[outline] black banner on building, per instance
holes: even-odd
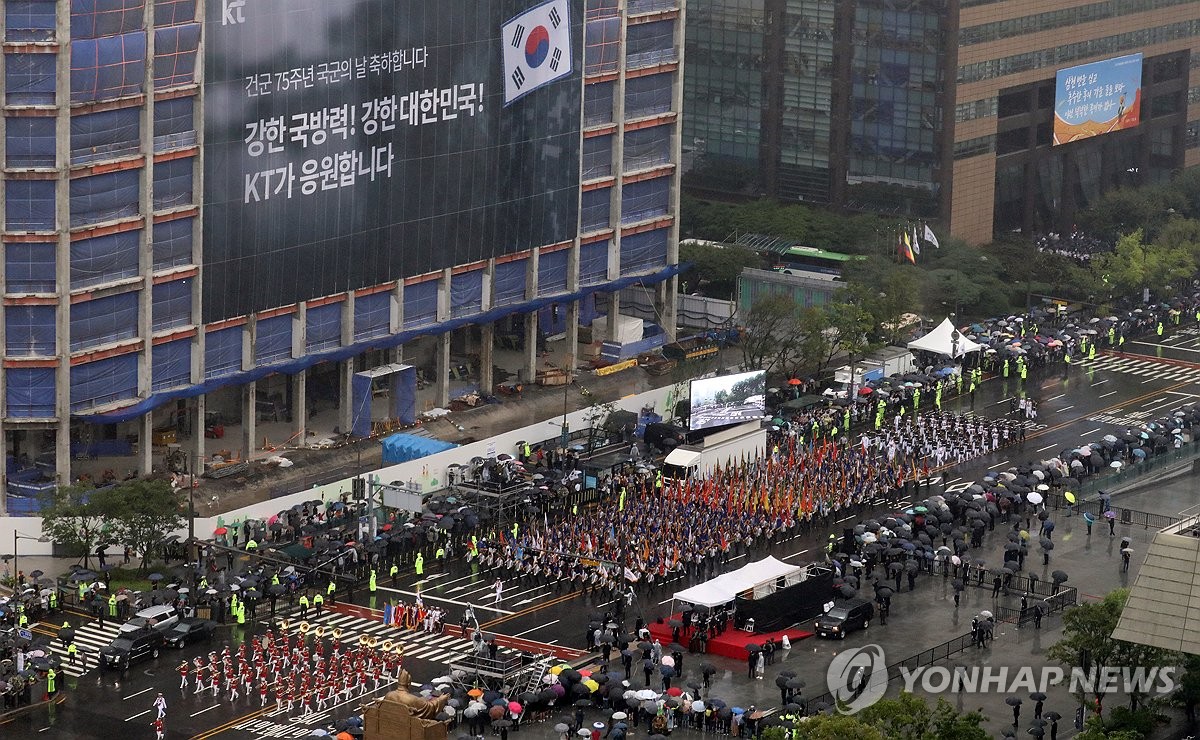
[[[577,230],[582,51],[581,0],[417,0],[211,0],[205,24],[204,189],[204,320],[217,320],[573,238]]]

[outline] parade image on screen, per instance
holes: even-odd
[[[742,373],[692,381],[690,389],[690,429],[693,431],[748,422],[763,418],[765,414],[766,371],[751,371]]]
[[[378,0],[214,0],[206,4],[204,146],[204,320],[213,321],[573,239],[577,231],[582,50],[582,0],[422,0],[400,3]]]
[[[1053,132],[1053,144],[1057,145],[1125,129],[1136,127],[1140,122],[1142,64],[1143,55],[1138,53],[1060,70],[1056,76],[1055,114]]]

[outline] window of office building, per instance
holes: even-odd
[[[55,77],[56,55],[48,54],[11,53],[5,55],[5,104],[13,106],[55,105]]]
[[[12,169],[29,168],[51,168],[55,166],[56,158],[56,119],[52,117],[7,117],[5,124],[5,166]]]
[[[38,42],[51,41],[55,38],[56,20],[56,0],[5,0],[5,40],[11,42]]]

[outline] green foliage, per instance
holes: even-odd
[[[1048,659],[1059,663],[1068,669],[1076,667],[1085,668],[1095,677],[1104,669],[1126,667],[1132,668],[1175,665],[1179,662],[1177,653],[1115,639],[1111,636],[1116,627],[1129,595],[1129,589],[1116,589],[1097,602],[1085,602],[1066,611],[1063,616],[1063,637],[1046,651]],[[1102,699],[1104,695],[1102,681],[1096,681],[1091,699]],[[1136,705],[1145,694],[1130,694],[1131,701]],[[1077,695],[1082,702],[1089,697]]]
[[[742,353],[744,369],[774,371],[786,367],[795,351],[795,339],[800,326],[800,308],[790,296],[777,294],[767,296],[756,301],[742,321],[743,331],[739,345]]]
[[[1153,293],[1169,296],[1173,294],[1173,284],[1191,277],[1196,272],[1196,262],[1190,251],[1170,248],[1159,244],[1146,243],[1143,230],[1138,229],[1119,238],[1114,251],[1106,254],[1094,261],[1094,268],[1114,296],[1140,293],[1143,288],[1149,288]],[[1173,236],[1181,238],[1186,235],[1182,226],[1173,231]]]
[[[680,213],[682,237],[719,241],[733,241],[736,235],[748,233],[766,234],[797,241],[805,246],[862,254],[877,252],[892,222],[876,215],[840,214],[825,209],[796,204],[783,204],[766,198],[737,204],[699,200],[685,193],[681,197]]]
[[[102,541],[126,545],[143,554],[143,566],[150,550],[169,534],[182,526],[184,519],[181,513],[182,496],[173,490],[168,482],[135,480],[121,483],[111,488],[89,489],[78,487],[63,487],[48,495],[42,507],[43,531],[56,543],[84,559],[85,568],[92,552]]]
[[[885,735],[874,727],[861,721],[855,716],[835,714],[831,715],[818,714],[797,723],[793,733],[793,740],[884,740]]]
[[[1124,729],[1108,729],[1102,718],[1098,716],[1092,715],[1085,722],[1084,730],[1075,736],[1075,740],[1144,740],[1145,736],[1135,731]]]
[[[687,287],[687,293],[702,288],[705,295],[724,300],[734,300],[737,278],[745,267],[760,268],[764,266],[762,258],[752,250],[739,247],[716,247],[702,244],[688,243],[680,243],[680,262],[692,262],[692,266],[681,279],[681,292],[685,283]]]
[[[910,693],[904,692],[896,699],[884,699],[869,707],[857,715],[858,720],[874,727],[890,740],[986,740],[990,736],[982,727],[985,717],[978,712],[959,713],[943,699],[938,699],[936,705],[931,708],[926,700]]]
[[[898,698],[882,700],[854,715],[816,715],[797,722],[793,735],[794,740],[921,740],[987,740],[989,736],[982,726],[986,718],[978,712],[959,713],[942,698],[932,707],[922,698],[909,693],[902,693]],[[778,735],[767,735],[772,729],[763,730],[764,739],[778,740]]]
[[[106,519],[112,511],[110,490],[96,490],[79,486],[62,486],[42,496],[42,528],[44,533],[73,556],[83,557],[86,568],[91,552],[101,540]]]

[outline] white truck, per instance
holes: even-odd
[[[665,458],[663,471],[666,478],[703,478],[710,474],[717,465],[725,468],[731,461],[739,463],[743,460],[755,460],[767,452],[767,430],[759,420],[709,434],[700,444],[681,445],[670,452]]]

